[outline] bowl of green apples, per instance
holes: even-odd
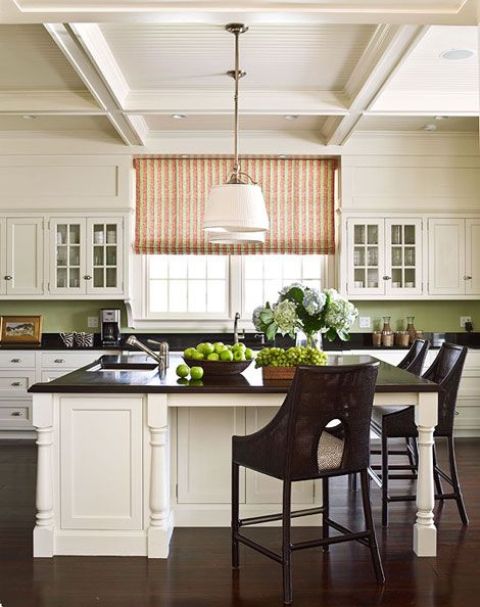
[[[202,342],[193,347],[186,348],[183,353],[183,358],[188,366],[195,366],[203,368],[205,375],[233,375],[241,373],[248,367],[254,358],[253,351],[242,343],[227,345],[222,342]]]

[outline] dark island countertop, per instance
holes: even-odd
[[[260,369],[255,369],[253,362],[244,373],[231,376],[209,376],[197,381],[183,381],[178,379],[175,372],[176,366],[184,360],[178,356],[171,356],[170,365],[165,375],[161,376],[157,367],[146,369],[138,368],[153,363],[152,359],[143,355],[119,356],[103,356],[93,363],[50,382],[33,384],[28,391],[34,393],[197,393],[286,393],[291,382],[287,380],[264,380]],[[376,392],[435,392],[439,390],[436,384],[389,364],[364,355],[329,356],[328,364],[333,365],[366,364],[379,361],[379,371]],[[107,368],[121,365],[121,368]]]

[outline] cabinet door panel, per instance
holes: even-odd
[[[6,295],[42,295],[44,291],[43,260],[43,218],[7,218],[6,223],[6,276],[10,277],[6,284]]]
[[[194,503],[199,504],[218,503],[228,504],[231,500],[231,435],[245,433],[245,408],[219,407],[200,407],[198,408],[178,408],[178,503]],[[244,478],[242,473],[240,484],[240,501],[244,502]]]
[[[429,219],[429,293],[435,295],[465,295],[465,220],[453,218]]]
[[[400,297],[404,295],[418,295],[422,294],[423,285],[422,280],[423,251],[422,242],[422,219],[405,219],[387,219],[385,225],[385,238],[386,244],[385,263],[386,275],[388,279],[386,283],[386,295]]]
[[[465,277],[466,295],[480,295],[480,219],[466,219],[466,268]]]
[[[143,500],[142,483],[142,426],[143,396],[123,398],[119,395],[85,398],[64,395],[60,399],[59,407],[62,442],[60,447],[61,469],[61,526],[65,529],[142,529]]]
[[[347,223],[347,290],[349,295],[383,295],[385,291],[385,282],[383,278],[385,271],[384,253],[385,249],[384,232],[384,220],[355,219],[351,218]]]
[[[85,270],[85,219],[55,218],[50,221],[50,266],[49,289],[51,293],[65,294],[82,294],[86,293]]]
[[[123,292],[123,220],[110,218],[96,218],[87,220],[87,274],[92,277],[87,283],[87,294],[118,294]]]
[[[282,503],[282,483],[277,479],[272,478],[247,469],[246,472],[246,504]],[[247,409],[247,424],[246,429],[248,434],[255,432],[268,423],[276,413],[275,409],[271,407],[256,407]],[[312,504],[314,500],[314,486],[313,481],[294,482],[292,492],[292,502],[299,504]]]

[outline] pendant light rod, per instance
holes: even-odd
[[[235,81],[234,98],[234,163],[233,172],[228,182],[232,184],[244,183],[241,178],[239,155],[239,80],[246,75],[246,72],[240,69],[239,60],[239,36],[249,30],[247,25],[236,23],[226,24],[225,29],[235,36],[235,69],[227,72]]]

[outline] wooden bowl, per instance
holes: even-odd
[[[197,360],[184,358],[185,363],[190,367],[197,366],[203,368],[205,376],[214,375],[234,375],[242,373],[250,365],[252,361],[233,361],[229,362],[225,361],[219,361]]]

